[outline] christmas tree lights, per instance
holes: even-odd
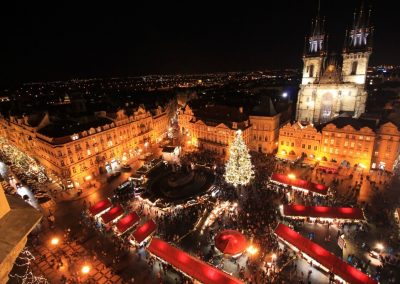
[[[243,139],[241,130],[238,130],[235,135],[235,139],[231,145],[229,151],[230,155],[225,167],[225,178],[226,182],[235,186],[240,186],[249,184],[251,180],[254,176],[253,166],[251,162],[251,158],[247,147]]]

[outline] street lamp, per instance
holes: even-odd
[[[50,242],[51,244],[51,245],[55,246],[59,244],[59,240],[60,241],[58,237],[53,237]]]
[[[258,249],[252,245],[251,245],[245,250],[251,255],[255,255],[258,251]]]
[[[287,98],[288,94],[287,92],[284,92],[282,95],[283,98]]]
[[[82,265],[81,272],[84,274],[88,274],[90,271],[90,266],[88,265],[84,265],[83,267]]]

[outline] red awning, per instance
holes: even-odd
[[[374,280],[359,270],[348,264],[344,262],[339,258],[315,243],[304,237],[290,228],[283,224],[279,224],[275,230],[275,234],[282,239],[294,246],[298,248],[299,250],[315,260],[323,266],[344,280],[350,283],[355,284],[377,284],[378,282]]]
[[[324,195],[328,194],[327,193],[328,189],[325,185],[313,183],[308,181],[296,178],[290,179],[287,175],[275,173],[271,175],[271,180],[280,183],[294,187],[305,190],[312,191],[312,192]]]
[[[119,220],[116,225],[118,232],[121,234],[125,232],[130,228],[139,222],[140,218],[136,212],[132,212],[127,215],[126,215]]]
[[[148,220],[141,226],[132,234],[132,238],[138,243],[140,244],[141,243],[156,230],[156,224],[152,221],[154,220]]]
[[[98,202],[94,205],[89,208],[89,210],[92,216],[94,216],[98,214],[111,207],[112,207],[112,204],[110,200],[106,199]]]
[[[335,207],[314,206],[292,205],[283,205],[283,211],[284,215],[289,216],[299,216],[319,218],[345,219],[351,219],[364,220],[364,216],[362,210],[359,208]]]
[[[247,241],[244,235],[237,231],[233,230],[225,230],[221,232],[215,237],[215,245],[218,250],[225,254],[236,255],[243,252],[247,247]]]
[[[200,260],[165,242],[157,238],[153,238],[148,248],[149,252],[158,257],[169,263],[176,268],[184,273],[197,280],[205,284],[238,284],[243,282],[216,268]]]
[[[101,215],[101,217],[104,223],[106,224],[114,220],[119,217],[124,213],[123,208],[119,205],[116,206],[112,208],[107,212],[105,214]]]

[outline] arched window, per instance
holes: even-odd
[[[353,61],[352,64],[351,75],[356,75],[357,73],[357,69],[358,63],[357,61]]]

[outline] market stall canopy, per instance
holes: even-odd
[[[328,189],[325,185],[313,183],[308,181],[297,178],[292,178],[287,175],[275,173],[273,173],[271,177],[271,180],[282,184],[309,191],[323,195],[327,194]]]
[[[365,220],[362,210],[360,208],[338,207],[311,206],[295,205],[283,205],[283,214],[286,216],[299,216],[303,217],[324,218],[354,220]]]
[[[132,227],[139,222],[140,218],[136,212],[131,212],[123,217],[117,222],[116,226],[119,233],[122,234],[124,233]]]
[[[116,206],[112,208],[107,212],[105,214],[101,215],[101,217],[104,223],[107,224],[119,217],[124,213],[123,208],[119,205]]]
[[[224,254],[235,255],[239,254],[246,250],[247,246],[247,241],[244,235],[237,231],[233,230],[225,230],[221,232],[215,237],[215,245],[218,250]]]
[[[359,270],[348,264],[343,261],[339,258],[312,241],[304,237],[287,226],[281,223],[280,223],[275,230],[275,234],[280,238],[286,242],[297,248],[302,252],[309,256],[336,275],[344,280],[349,283],[356,284],[377,284],[378,282],[368,276]]]
[[[220,270],[200,260],[165,242],[157,238],[153,238],[148,248],[149,252],[167,262],[179,270],[196,280],[202,283],[207,284],[242,284],[243,282]]]
[[[154,220],[148,220],[142,225],[132,234],[132,238],[138,243],[140,244],[153,233],[156,229],[156,224],[152,221]]]
[[[89,208],[89,210],[92,216],[98,215],[100,213],[112,207],[112,204],[110,200],[106,199],[98,202],[94,205]]]

